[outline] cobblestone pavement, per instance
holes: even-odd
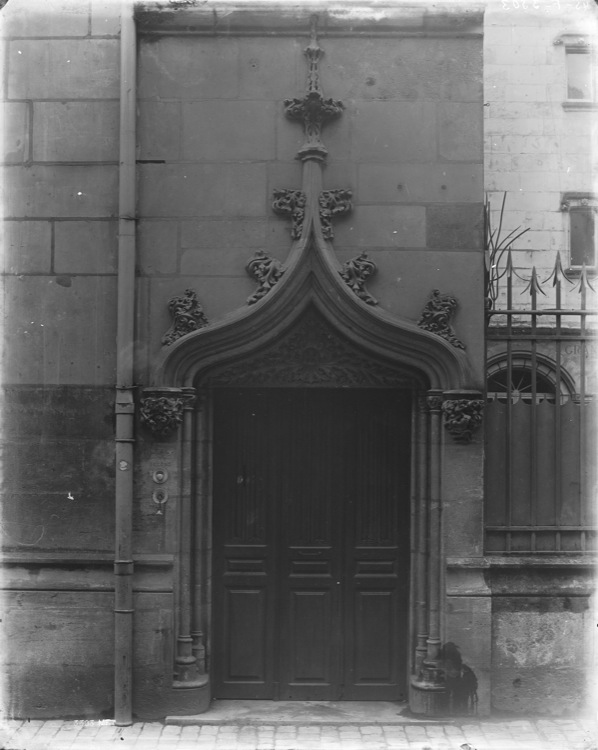
[[[111,721],[5,721],[0,728],[1,750],[100,750],[117,748],[143,750],[597,750],[595,722],[588,720],[555,720],[531,720],[434,723],[406,723],[402,725],[368,724],[360,725],[270,725],[256,726],[238,725],[166,726],[160,723],[137,723],[129,727],[116,727]]]

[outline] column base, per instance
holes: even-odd
[[[409,708],[414,714],[433,717],[447,715],[447,698],[445,686],[422,679],[412,678],[409,687]]]

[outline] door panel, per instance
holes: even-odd
[[[407,634],[410,404],[408,394],[388,390],[244,389],[215,391],[214,458],[214,661],[215,697],[311,700],[394,700],[404,693]]]

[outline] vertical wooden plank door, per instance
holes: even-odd
[[[214,488],[213,669],[215,698],[227,699],[322,700],[399,700],[405,695],[408,612],[410,397],[406,392],[383,389],[270,389],[216,389],[214,397]]]

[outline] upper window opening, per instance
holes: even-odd
[[[596,220],[596,213],[598,209],[598,199],[590,194],[572,193],[563,194],[561,208],[569,213],[569,267],[573,270],[580,270],[584,265],[588,269],[594,270],[597,266],[598,224]]]
[[[567,75],[567,99],[572,100],[581,100],[590,101],[594,99],[594,93],[592,57],[589,49],[577,48],[568,48],[566,51]]]

